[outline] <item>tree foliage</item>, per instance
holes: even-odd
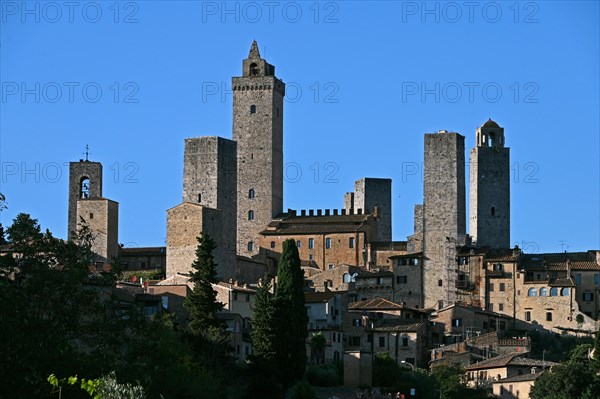
[[[275,295],[277,321],[276,364],[280,374],[280,380],[285,389],[289,388],[297,381],[301,380],[306,367],[306,346],[308,317],[306,311],[304,297],[304,279],[297,247],[294,239],[289,239],[283,242],[283,248],[278,267],[277,278],[277,284]]]
[[[596,395],[600,390],[600,377],[597,375],[599,370],[589,356],[591,345],[587,344],[583,344],[574,348],[568,360],[565,362],[555,366],[548,370],[537,379],[530,393],[532,399],[552,398],[557,399],[585,399],[589,398],[591,394]]]

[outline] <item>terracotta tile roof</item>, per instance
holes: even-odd
[[[348,308],[350,310],[401,310],[406,308],[403,305],[395,303],[385,299],[381,298],[377,298],[369,300],[349,303]]]
[[[576,286],[572,278],[560,278],[553,281],[550,281],[548,285],[552,287],[572,287]]]
[[[493,384],[506,383],[520,382],[525,381],[533,381],[540,377],[544,372],[543,369],[542,371],[532,374],[533,373],[528,373],[511,377],[506,378],[498,380],[493,382]]]
[[[383,251],[387,250],[394,251],[407,251],[407,241],[377,241],[375,242],[370,242],[371,248],[377,250]]]
[[[571,270],[600,270],[600,265],[596,260],[596,255],[594,251],[589,251],[587,252],[557,253],[531,254],[524,254],[520,263],[521,267],[526,270],[540,270],[561,271],[567,270],[567,261]]]
[[[524,357],[525,353],[516,352],[505,354],[476,363],[466,368],[469,371],[483,369],[497,368],[511,366],[534,367],[541,367],[545,366],[547,367],[557,364],[552,362]]]
[[[280,218],[272,221],[261,233],[261,235],[278,235],[283,234],[287,235],[300,234],[321,234],[366,231],[368,226],[364,226],[373,215],[367,214],[312,216],[297,216],[286,214],[280,216]]]
[[[304,293],[305,299],[305,303],[318,303],[325,302],[329,301],[333,296],[334,298],[335,293],[330,291],[327,291],[323,292],[306,292]]]
[[[381,319],[377,320],[374,320],[372,327],[366,330],[377,332],[385,332],[389,331],[398,332],[417,332],[423,327],[425,323],[421,322],[419,323],[415,323],[405,319]]]

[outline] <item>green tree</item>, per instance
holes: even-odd
[[[276,346],[277,352],[277,368],[280,372],[281,382],[286,390],[291,387],[294,383],[302,378],[306,367],[306,346],[308,317],[306,311],[304,297],[304,279],[297,247],[294,239],[289,239],[283,242],[283,248],[277,272],[277,286],[275,291],[276,311],[278,323],[277,334],[278,338]]]
[[[316,364],[321,364],[325,362],[325,357],[326,339],[322,332],[319,331],[312,336],[310,341],[311,353],[311,361],[318,363]]]
[[[205,233],[201,233],[197,239],[199,243],[196,250],[196,259],[192,264],[193,271],[190,279],[194,286],[192,293],[185,300],[185,305],[189,313],[189,323],[187,331],[197,355],[205,361],[211,370],[215,371],[224,366],[224,361],[229,349],[229,335],[224,321],[218,317],[218,313],[223,309],[223,304],[216,300],[217,293],[211,285],[218,283],[216,265],[213,254],[216,246],[211,237]]]
[[[585,344],[576,347],[571,353],[569,359],[565,362],[553,367],[538,378],[530,393],[531,399],[553,398],[557,399],[561,398],[582,399],[589,397],[590,393],[595,393],[600,392],[600,380],[590,360],[588,355],[591,345]]]

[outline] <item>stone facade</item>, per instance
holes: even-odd
[[[213,136],[207,137],[189,138],[185,140],[184,157],[183,202],[197,203],[212,208],[221,210],[223,227],[221,236],[213,238],[217,246],[222,247],[224,265],[234,265],[236,261],[237,239],[236,235],[237,231],[237,146],[235,141]],[[223,279],[234,278],[232,267],[224,271]]]
[[[471,149],[470,158],[470,235],[474,243],[483,246],[499,248],[509,248],[510,244],[510,150],[504,146],[504,129],[500,127],[492,120],[488,120],[485,124],[478,128],[476,132],[476,147]]]
[[[98,256],[97,262],[108,264],[112,264],[113,259],[117,257],[119,253],[118,234],[118,203],[104,198],[85,198],[77,201],[77,206],[76,210],[79,221],[77,225],[77,230],[79,230],[83,222],[89,227],[93,235],[92,251]]]
[[[424,270],[424,307],[439,308],[455,303],[456,297],[455,287],[456,275],[455,257],[456,247],[465,237],[465,177],[464,136],[459,134],[440,130],[438,133],[425,134],[424,193],[424,244],[423,249],[425,257]]]
[[[166,271],[166,247],[143,247],[135,248],[121,248],[120,253],[123,270],[129,271],[150,270],[159,270]]]
[[[201,232],[207,233],[212,237],[220,237],[222,233],[222,221],[221,223],[222,211],[193,203],[186,202],[167,210],[167,269],[166,274],[167,278],[175,275],[178,273],[190,273],[192,264],[196,258],[195,252],[198,244],[197,238]],[[223,255],[222,248],[217,247],[213,253],[217,268],[218,277],[224,275],[233,265],[223,264]]]
[[[71,240],[74,238],[73,234],[77,229],[78,219],[77,214],[78,200],[85,198],[95,198],[102,197],[102,164],[98,162],[93,162],[86,160],[81,160],[78,162],[70,162],[69,167],[69,188],[68,211],[68,239]]]
[[[254,41],[248,58],[243,61],[243,76],[232,78],[233,102],[233,140],[237,142],[237,239],[238,243],[237,254],[252,256],[259,253],[259,234],[272,219],[283,210],[283,100],[285,93],[285,84],[274,75],[275,68],[260,57],[257,45]]]
[[[392,241],[392,180],[380,178],[363,178],[355,181],[354,200],[354,209],[370,210],[375,213],[379,220],[378,227],[378,237],[380,241]]]

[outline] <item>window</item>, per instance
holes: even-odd
[[[250,348],[249,346],[245,346],[245,355],[248,356],[249,356],[250,352]]]
[[[443,286],[443,282],[440,278],[440,280],[438,280],[438,286],[442,287]]]
[[[489,303],[488,305],[488,309],[489,311],[493,311],[494,309],[494,305],[493,303]]]
[[[256,105],[251,105],[250,109],[250,113],[252,114],[256,113]]]
[[[495,216],[495,207],[491,207],[491,215],[494,216]]]
[[[568,287],[567,289],[566,287],[561,290],[561,296],[569,296],[570,293]]]
[[[91,219],[93,219],[94,215],[92,212],[90,212],[89,217]]]
[[[201,203],[202,195],[200,194],[198,194],[198,198],[197,202],[200,203]]]
[[[253,210],[249,210],[248,213],[248,219],[249,221],[253,221],[254,219],[254,214]]]
[[[382,348],[380,347],[385,347],[385,337],[381,336],[383,337],[379,337],[379,347]]]
[[[499,289],[501,292],[505,291],[505,283],[500,283],[499,285]]]
[[[353,337],[349,337],[349,345],[352,346],[360,346],[360,338],[359,336],[355,336]]]
[[[494,283],[490,283],[489,286],[489,291],[492,292],[494,291]]]
[[[540,296],[548,296],[547,288],[546,287],[542,287],[541,289],[540,287],[540,293],[539,291]]]
[[[396,276],[396,282],[399,284],[407,284],[407,276]]]
[[[500,312],[504,311],[504,308],[503,303],[499,303],[501,304],[498,304],[498,309]]]
[[[460,318],[455,318],[457,319],[452,319],[452,326],[454,327],[458,327],[462,326],[462,319]]]
[[[367,334],[367,342],[370,343],[371,343],[373,338],[373,334],[372,333],[368,333],[370,334]]]
[[[575,281],[576,285],[581,285],[582,283],[582,277],[581,273],[577,273],[576,276]]]
[[[598,274],[594,274],[594,285],[600,285],[600,275]]]
[[[552,287],[554,288],[551,288],[550,292],[550,296],[558,296],[558,288],[556,287]]]
[[[584,292],[582,296],[584,301],[588,302],[593,301],[593,293],[591,292]]]
[[[407,347],[408,345],[409,340],[408,337],[402,337],[402,345],[403,347]]]
[[[438,309],[442,309],[443,307],[443,300],[438,300]]]
[[[81,179],[80,188],[79,198],[84,198],[82,199],[88,198],[90,197],[90,193],[91,187],[90,179],[86,177],[85,177]]]
[[[528,291],[528,292],[527,296],[530,297],[536,297],[538,293],[538,291],[534,288],[530,288]]]
[[[314,249],[314,240],[313,238],[309,238],[308,243],[308,248],[310,249]]]
[[[506,322],[504,321],[499,321],[499,329],[502,330],[506,330]]]
[[[248,242],[247,245],[247,250],[249,251],[253,251],[253,242]]]
[[[328,270],[333,270],[334,266],[334,264],[328,264]]]
[[[350,274],[346,273],[344,273],[343,276],[343,282],[345,283],[349,283],[351,280],[351,278]]]
[[[248,293],[246,293],[245,300],[247,302],[251,301],[250,300],[250,294]]]
[[[552,312],[546,312],[546,321],[552,321]]]
[[[301,248],[301,241],[299,240],[296,241],[297,248]]]
[[[530,320],[531,322],[531,311],[525,311],[525,320],[529,322]]]
[[[271,249],[274,249],[276,245],[275,242],[276,241],[271,241],[270,245]]]
[[[354,237],[350,237],[349,240],[349,248],[354,248],[354,245],[355,241]]]
[[[248,198],[251,199],[255,198],[255,191],[254,189],[250,189],[248,194]]]
[[[313,260],[314,258],[313,254],[309,254],[309,260]]]
[[[503,264],[497,263],[495,264],[493,264],[493,271],[503,271]]]
[[[238,300],[238,292],[234,292],[232,293],[233,295],[233,300]]]
[[[325,245],[326,249],[330,249],[331,247],[331,238],[326,238]]]

